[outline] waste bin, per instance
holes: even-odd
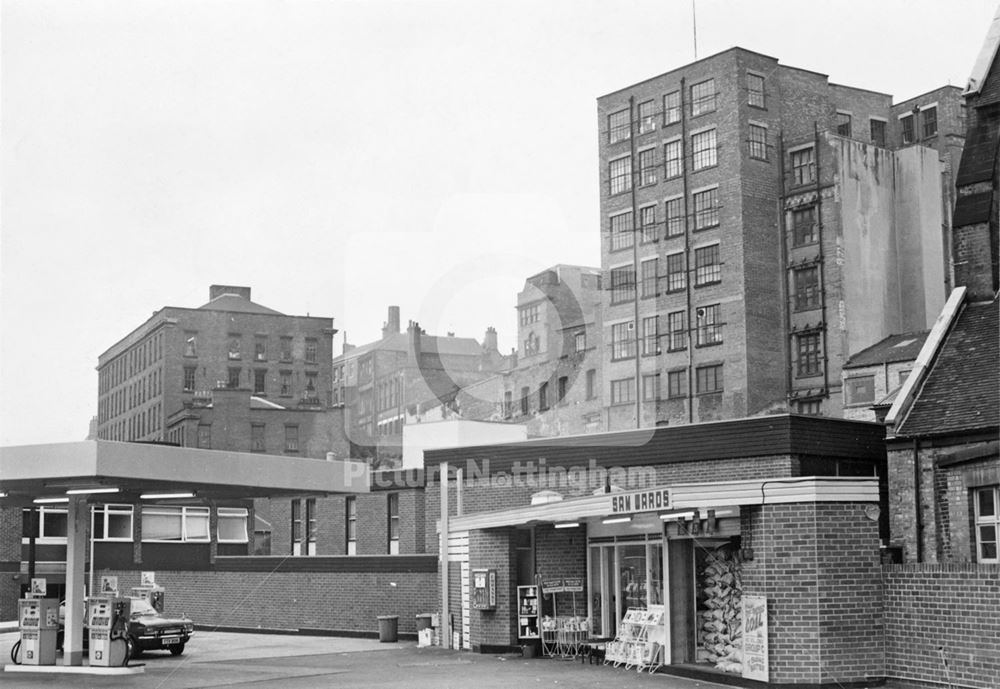
[[[431,628],[433,615],[432,613],[428,613],[424,614],[416,614],[416,629],[418,633],[422,630]]]
[[[398,616],[391,615],[385,616],[378,616],[379,630],[379,642],[397,642],[398,630]]]

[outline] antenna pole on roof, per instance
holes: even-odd
[[[692,19],[693,37],[693,41],[694,59],[697,60],[698,51],[697,50],[697,32],[696,9],[696,0],[692,0]]]

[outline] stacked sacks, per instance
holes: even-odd
[[[714,663],[717,669],[738,674],[742,672],[741,565],[737,554],[727,549],[721,549],[707,555],[704,568],[699,572],[699,644],[697,661]]]

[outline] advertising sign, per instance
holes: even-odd
[[[102,575],[100,582],[100,592],[103,594],[109,594],[118,595],[118,576],[112,576]]]
[[[47,592],[47,580],[44,578],[32,578],[30,584],[30,591],[31,595],[44,597]]]
[[[155,572],[151,571],[142,571],[141,574],[140,586],[151,586],[155,585]]]
[[[768,646],[767,615],[767,599],[762,596],[742,595],[743,637],[743,654],[742,677],[767,682],[769,681]]]
[[[566,590],[564,584],[563,579],[547,579],[542,581],[542,585],[543,593],[545,594],[562,592]]]
[[[613,494],[610,495],[611,507],[610,514],[621,514],[661,510],[670,508],[670,497],[668,488],[656,489]]]
[[[472,605],[473,609],[482,610],[494,610],[496,607],[496,571],[492,569],[476,569],[471,571],[472,581]]]
[[[582,592],[584,588],[583,583],[583,578],[575,577],[572,578],[568,577],[564,579],[564,586],[563,590],[566,592]]]

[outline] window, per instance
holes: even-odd
[[[211,449],[211,424],[199,424],[197,428],[197,447],[201,449]]]
[[[935,136],[938,132],[937,111],[936,106],[933,106],[922,109],[921,114],[923,129],[922,137],[926,138]]]
[[[657,295],[658,269],[658,259],[654,258],[642,262],[641,266],[642,276],[641,297],[653,297]]]
[[[219,543],[249,543],[248,532],[248,510],[244,508],[218,507],[217,512],[217,539]]]
[[[251,426],[251,443],[250,452],[266,452],[265,435],[265,424],[257,423],[253,423]]]
[[[317,362],[317,341],[312,338],[307,338],[305,341],[305,362],[308,363],[313,364]]]
[[[302,555],[303,530],[302,529],[302,504],[300,500],[291,500],[291,554],[294,556]]]
[[[237,360],[241,359],[241,336],[238,334],[229,334],[229,341],[228,358],[231,360]]]
[[[694,193],[692,197],[694,206],[694,228],[696,231],[719,225],[718,196],[718,188],[713,188],[706,190]]]
[[[513,413],[513,408],[512,391],[504,391],[504,399],[503,403],[504,415],[505,418],[510,418]]]
[[[678,351],[686,349],[686,315],[684,311],[677,311],[668,314],[667,321],[667,327],[668,347],[669,351]]]
[[[530,410],[529,407],[529,394],[530,392],[528,387],[522,387],[521,390],[520,402],[521,412],[522,415],[528,415]]]
[[[881,147],[886,147],[886,121],[872,118],[870,121],[870,131],[872,144]]]
[[[714,283],[721,281],[721,269],[719,245],[716,244],[695,249],[694,253],[695,263],[695,286],[701,286]]]
[[[807,377],[821,374],[820,341],[820,333],[802,333],[797,336],[797,376],[802,377]]]
[[[400,525],[399,493],[389,493],[387,497],[388,546],[388,550],[389,554],[399,554]]]
[[[285,435],[284,452],[299,452],[299,427],[296,425],[285,425]]]
[[[266,395],[266,370],[260,369],[256,369],[254,372],[254,395]]]
[[[228,369],[228,377],[227,386],[232,389],[239,388],[240,386],[240,377],[241,369],[237,367],[232,369],[232,367]]]
[[[815,174],[814,151],[812,147],[808,147],[791,152],[791,163],[793,178],[793,184],[798,185],[808,184],[815,181]]]
[[[197,332],[187,331],[185,333],[185,341],[184,356],[191,357],[196,357],[196,346]]]
[[[717,165],[716,130],[712,129],[707,131],[697,133],[692,135],[692,166],[695,171],[703,169]]]
[[[667,237],[674,237],[683,235],[684,231],[684,219],[682,207],[682,198],[674,198],[665,202],[666,224],[666,233]]]
[[[681,118],[680,105],[680,91],[674,91],[665,95],[663,99],[664,109],[664,124],[667,125],[674,123],[679,122]]]
[[[654,401],[660,399],[660,374],[656,373],[642,376],[642,392],[644,401]]]
[[[633,228],[633,219],[632,212],[628,212],[613,216],[609,220],[610,224],[611,250],[615,251],[627,248],[632,246],[634,241]]]
[[[763,75],[747,72],[748,105],[761,108],[766,108],[765,93],[764,87],[765,83]]]
[[[92,508],[92,531],[94,540],[105,541],[131,541],[133,537],[133,509],[131,505],[110,504],[106,505],[97,505]]]
[[[869,375],[850,378],[846,380],[848,396],[847,404],[861,404],[874,402],[875,395],[874,390],[874,376]]]
[[[836,132],[839,136],[847,137],[851,137],[852,133],[851,126],[851,113],[843,112],[838,111],[835,116]]]
[[[280,359],[285,362],[292,361],[292,356],[293,350],[292,346],[293,338],[289,336],[282,336],[280,339]]]
[[[722,334],[721,311],[719,304],[696,308],[696,346],[704,346],[718,344],[723,341]]]
[[[815,206],[809,206],[792,210],[793,245],[797,247],[818,242],[818,229],[816,221],[816,210]]]
[[[654,242],[658,240],[656,224],[656,206],[647,206],[639,210],[639,217],[641,232],[641,242],[646,243]]]
[[[798,414],[816,416],[821,415],[821,400],[815,399],[803,400],[798,402],[796,406],[797,412]]]
[[[979,563],[995,563],[1000,562],[1000,556],[998,556],[998,532],[1000,532],[1000,489],[996,486],[975,489],[974,494],[974,515],[976,530],[976,558]]]
[[[631,167],[631,156],[626,156],[609,162],[609,172],[610,194],[613,195],[628,191],[632,188]]]
[[[596,395],[596,369],[589,369],[586,373],[586,396],[588,400],[594,399]]]
[[[820,306],[819,272],[817,266],[812,266],[794,270],[795,311],[814,309]]]
[[[304,399],[317,399],[317,385],[318,375],[314,372],[306,372],[305,375],[306,383],[304,395]]]
[[[538,395],[539,397],[539,410],[544,411],[549,408],[548,401],[548,382],[546,381],[540,384]]]
[[[903,370],[898,372],[898,385],[903,385],[909,377],[911,370]]]
[[[668,386],[668,399],[674,399],[686,397],[687,393],[687,371],[682,369],[668,372],[667,376]]]
[[[908,144],[913,143],[915,139],[914,124],[914,118],[912,114],[908,114],[900,119],[902,130],[902,144]]]
[[[656,184],[657,180],[657,172],[656,149],[648,149],[638,153],[640,181],[640,186],[644,186]]]
[[[763,126],[751,123],[749,126],[749,137],[748,142],[749,152],[749,156],[754,159],[767,161],[767,128]]]
[[[642,351],[642,355],[652,355],[659,354],[658,327],[658,316],[644,317],[642,321],[643,332]]]
[[[254,347],[255,345],[254,358],[255,361],[267,361],[267,339],[259,336],[255,338]]]
[[[38,529],[35,535],[39,539],[66,539],[68,524],[67,507],[43,507],[37,507]],[[31,509],[25,509],[21,512],[23,517],[22,528],[23,538],[29,538],[32,532],[30,519]]]
[[[357,510],[356,497],[350,495],[346,500],[346,542],[347,546],[346,551],[348,555],[355,555],[357,547]]]
[[[524,326],[539,321],[540,315],[539,305],[537,303],[530,305],[520,307],[519,311],[520,325]]]
[[[611,381],[611,405],[630,403],[634,401],[635,386],[635,382],[634,378],[629,378]]]
[[[686,277],[685,257],[683,253],[676,253],[665,256],[666,264],[666,271],[667,291],[670,292],[684,289],[686,286]]]
[[[280,371],[280,394],[283,396],[291,396],[291,371]]]
[[[612,359],[614,360],[627,358],[635,356],[635,341],[633,337],[634,325],[632,321],[612,325],[611,334],[611,339]]]
[[[556,402],[561,404],[565,399],[568,392],[568,376],[563,376],[558,378],[558,391],[557,389],[558,396]]]
[[[703,366],[696,368],[696,390],[698,394],[717,392],[723,391],[723,375],[722,364]]]
[[[679,177],[682,173],[683,169],[682,160],[682,142],[679,138],[664,144],[665,168],[665,179],[669,179]]]
[[[575,347],[575,351],[579,353],[585,351],[587,347],[586,338],[586,332],[576,332],[574,339]]]
[[[184,367],[184,374],[183,387],[184,391],[193,391],[195,388],[196,367]]]
[[[210,540],[209,527],[209,507],[153,505],[143,507],[141,515],[142,523],[142,541],[147,542],[206,542]]]
[[[696,116],[716,110],[716,96],[714,84],[714,79],[710,79],[696,84],[691,85],[692,116]]]
[[[632,300],[635,295],[635,277],[634,270],[632,265],[625,266],[611,269],[611,303],[614,304]]]
[[[523,342],[524,356],[532,356],[538,354],[540,349],[540,341],[538,336],[534,332],[530,332]]]
[[[655,113],[655,103],[652,99],[638,104],[639,133],[643,133],[655,130],[656,126]]]
[[[630,139],[630,113],[628,109],[624,109],[608,115],[608,121],[609,143],[614,143],[625,140]]]

